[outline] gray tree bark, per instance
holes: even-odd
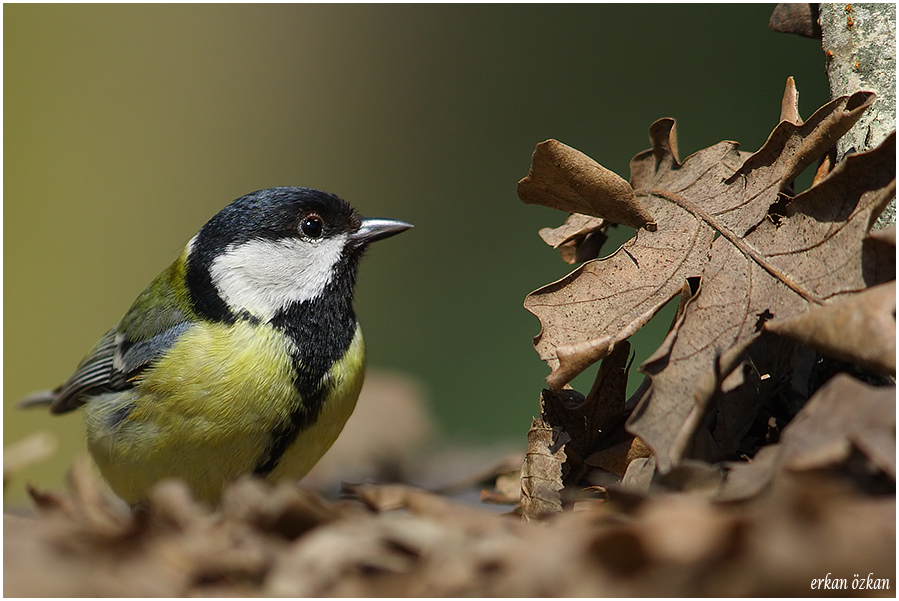
[[[819,18],[822,34],[822,45],[832,98],[862,90],[876,92],[877,100],[856,125],[838,141],[837,152],[838,162],[849,152],[862,152],[876,147],[895,129],[896,99],[896,6],[892,4],[850,4],[821,4]],[[874,228],[886,227],[896,222],[895,198],[886,208]]]

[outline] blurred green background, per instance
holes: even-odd
[[[648,147],[648,126],[660,116],[677,118],[681,157],[724,139],[740,141],[744,150],[758,149],[777,122],[784,81],[795,75],[805,117],[829,99],[819,42],[768,31],[769,5],[4,5],[4,445],[37,430],[52,430],[62,441],[55,460],[16,476],[6,495],[7,502],[23,499],[23,482],[59,487],[67,464],[83,447],[79,413],[58,417],[14,410],[13,404],[27,392],[60,384],[99,336],[114,324],[146,284],[178,255],[183,244],[220,208],[246,192],[278,185],[304,185],[338,193],[367,216],[399,218],[416,224],[415,230],[372,248],[361,271],[356,301],[372,367],[402,371],[423,382],[446,438],[471,442],[524,439],[547,369],[530,346],[540,322],[521,307],[525,294],[571,270],[537,235],[538,228],[562,224],[565,214],[519,202],[515,182],[527,173],[534,144],[553,136],[627,178],[630,157]],[[657,327],[639,335],[635,368],[660,342],[670,320],[670,309]]]

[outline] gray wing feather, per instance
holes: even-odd
[[[108,332],[82,361],[74,373],[68,378],[66,382],[55,391],[56,395],[50,406],[50,412],[55,413],[62,413],[74,409],[84,402],[80,399],[84,393],[104,386],[110,381],[113,371],[113,358],[116,350],[115,329]]]
[[[55,399],[57,395],[56,391],[48,390],[42,390],[31,393],[17,402],[16,406],[21,409],[26,409],[36,407],[49,407]]]
[[[123,345],[119,345],[119,353],[115,362],[117,368],[126,373],[132,372],[147,364],[173,345],[179,336],[191,327],[191,322],[182,322],[147,340],[133,343],[123,350]]]
[[[75,409],[86,401],[86,397],[92,393],[121,391],[133,387],[135,378],[139,372],[173,345],[179,336],[192,326],[189,322],[182,322],[145,341],[131,342],[114,328],[103,337],[83,360],[73,375],[53,393],[54,397],[50,403],[50,412],[55,413],[62,413]],[[46,394],[36,393],[23,400],[30,406],[46,404]]]

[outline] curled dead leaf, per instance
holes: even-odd
[[[896,247],[896,225],[895,225],[881,229],[874,230],[870,232],[869,237],[891,246]]]
[[[497,475],[493,489],[482,489],[480,496],[480,500],[485,503],[517,505],[521,502],[521,474],[520,465],[514,471],[510,471]]]
[[[605,470],[623,477],[632,460],[649,458],[651,452],[638,437],[631,437],[617,444],[593,453],[584,460],[587,465]]]
[[[886,374],[896,374],[896,284],[892,281],[865,290],[861,292],[840,297],[827,304],[811,308],[806,312],[785,319],[766,322],[765,329],[804,344],[826,355]]]
[[[651,213],[640,204],[628,182],[613,172],[606,169],[582,153],[555,140],[550,139],[537,145],[532,157],[532,164],[528,175],[518,182],[518,194],[523,203],[538,204],[568,212],[600,217],[613,222],[637,228],[655,229],[656,224]]]
[[[562,508],[560,492],[563,488],[562,479],[562,466],[567,458],[564,448],[571,438],[558,427],[554,428],[545,423],[542,419],[534,418],[528,434],[528,446],[521,472],[521,498],[520,511],[522,516],[528,520],[541,518],[549,514],[561,512]]]
[[[223,493],[221,512],[229,518],[250,524],[268,533],[276,534],[288,540],[293,540],[317,526],[337,520],[339,513],[322,499],[307,491],[299,488],[290,482],[282,482],[270,487],[260,486],[258,480],[245,476],[233,482]]]
[[[586,261],[597,257],[607,237],[606,232],[610,224],[606,219],[573,213],[568,218],[564,224],[556,228],[542,228],[538,233],[545,242],[554,248],[558,249],[563,260],[570,264]]]
[[[834,378],[814,396],[796,418],[784,431],[783,440],[784,447],[783,466],[791,471],[802,471],[823,468],[849,460],[853,447],[859,447],[858,441],[888,441],[890,453],[877,452],[878,448],[876,443],[869,445],[876,451],[868,456],[890,476],[895,478],[896,468],[896,449],[895,432],[896,420],[894,387],[869,387],[846,375],[841,375]]]
[[[776,168],[778,175],[778,181],[782,188],[791,182],[809,166],[828,151],[861,117],[864,112],[872,105],[877,96],[872,92],[857,92],[849,96],[843,96],[833,100],[819,109],[805,123],[797,124],[787,121],[781,121],[768,138],[762,148],[747,159],[739,170],[730,178],[732,182],[753,172],[763,175],[768,167]],[[751,193],[752,189],[747,189],[746,193]]]
[[[640,495],[644,495],[648,493],[654,476],[656,471],[656,459],[652,454],[647,457],[635,457],[628,465],[625,473],[620,484],[620,488],[630,494]]]
[[[822,35],[821,27],[818,21],[818,4],[804,3],[781,3],[775,6],[769,21],[769,28],[774,31],[782,33],[796,34],[804,37],[821,39]]]
[[[888,199],[895,170],[895,135],[870,152],[851,155],[811,188],[791,199],[783,193],[799,172],[823,155],[873,101],[873,94],[862,92],[830,102],[801,124],[782,120],[757,153],[740,153],[735,143],[725,141],[677,162],[673,120],[658,120],[651,131],[652,148],[631,161],[631,185],[661,226],[656,232],[643,230],[609,257],[586,263],[562,279],[531,293],[524,306],[540,319],[542,328],[534,347],[553,371],[546,380],[556,391],[635,332],[678,292],[692,295],[662,346],[645,365],[653,380],[631,417],[627,427],[653,450],[661,472],[667,472],[685,456],[717,461],[735,451],[758,410],[758,402],[791,376],[795,343],[760,336],[767,321],[793,317],[833,297],[861,290],[889,274],[886,260],[873,267],[872,253],[863,251],[861,241]],[[712,411],[717,418],[707,433],[703,427]],[[786,106],[796,106],[788,83]],[[685,293],[684,282],[702,282]]]
[[[630,343],[623,342],[602,362],[590,392],[585,396],[571,389],[556,390],[544,389],[541,396],[541,417],[549,427],[560,427],[571,439],[565,448],[570,460],[573,452],[578,462],[606,445],[616,443],[619,437],[615,438],[626,414],[626,398],[627,376],[630,366]]]
[[[662,118],[651,124],[649,130],[649,135],[651,146],[651,153],[654,159],[654,171],[658,171],[662,169],[674,169],[680,166],[678,154],[676,122],[671,118]]]
[[[827,153],[819,159],[819,164],[814,175],[812,185],[816,185],[822,181],[833,169],[836,163],[836,147],[831,147]]]
[[[786,121],[798,125],[802,125],[802,120],[800,116],[798,107],[799,95],[795,85],[795,81],[791,75],[787,80],[782,101],[780,121]]]
[[[603,218],[580,214],[576,213],[572,213],[566,220],[564,224],[556,228],[542,228],[538,233],[545,242],[554,248],[557,248],[563,244],[578,238],[586,237],[587,235],[597,231],[602,231],[608,227],[608,223]]]
[[[740,500],[753,497],[766,488],[776,475],[786,470],[798,472],[830,468],[850,460],[854,448],[859,449],[875,465],[894,481],[896,476],[896,436],[895,387],[870,387],[845,374],[839,374],[819,389],[784,430],[779,443],[765,447],[749,462],[735,462],[727,464],[728,473],[719,496],[720,500]]]

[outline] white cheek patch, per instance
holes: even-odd
[[[199,237],[199,233],[198,233],[192,237],[187,244],[185,250],[185,256],[189,256],[191,253],[194,245]]]
[[[235,313],[244,310],[263,321],[270,321],[279,310],[293,303],[316,299],[331,281],[333,268],[339,260],[348,238],[344,235],[318,240],[302,239],[256,240],[230,246],[212,262],[210,275],[222,298]]]

